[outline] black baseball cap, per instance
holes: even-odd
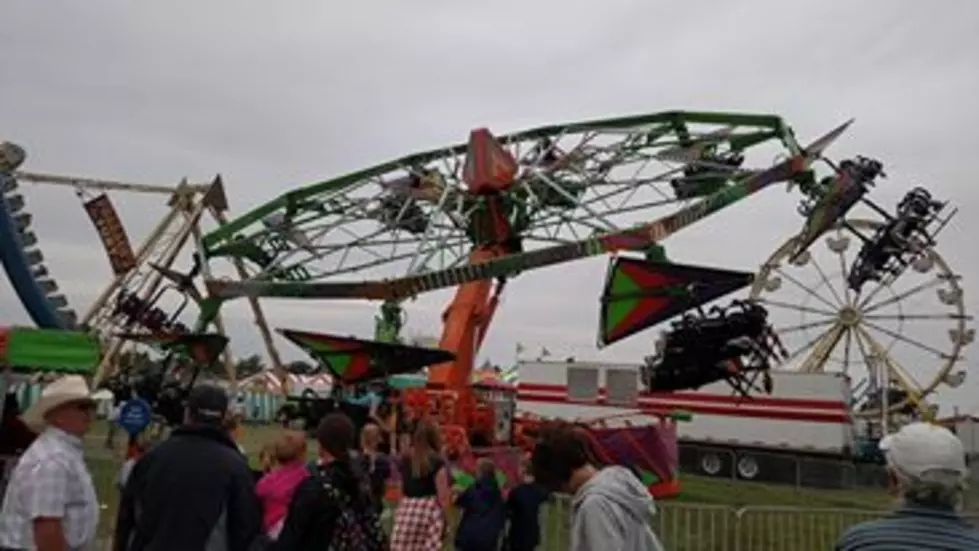
[[[187,410],[190,417],[197,422],[213,423],[217,424],[224,422],[229,406],[229,399],[225,390],[219,387],[211,385],[199,385],[192,389],[187,400]]]

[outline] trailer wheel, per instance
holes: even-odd
[[[723,466],[721,459],[716,453],[704,453],[701,457],[700,464],[701,470],[706,474],[712,476],[716,476],[721,470]]]
[[[737,465],[737,471],[740,478],[748,480],[756,479],[760,472],[760,468],[758,462],[754,457],[747,455],[743,455],[738,458]]]

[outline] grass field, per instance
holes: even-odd
[[[869,490],[840,491],[797,489],[793,487],[723,480],[683,475],[681,495],[664,506],[655,523],[663,538],[671,543],[670,549],[729,549],[710,542],[727,541],[727,532],[738,518],[735,510],[745,507],[778,508],[806,508],[832,510],[878,511],[887,509],[893,501],[885,492]],[[121,461],[122,449],[106,450],[103,446],[105,426],[100,424],[90,433],[86,443],[88,461],[102,505],[102,514],[99,527],[100,539],[107,539],[111,534],[118,497],[113,482]],[[546,550],[566,549],[566,513],[554,510],[546,517],[544,529],[550,542]],[[254,462],[262,445],[274,438],[277,427],[251,426],[245,428],[241,443]],[[764,531],[772,533],[762,537],[757,547],[739,547],[739,549],[785,549],[785,534],[769,525],[774,521],[766,517]],[[832,540],[851,520],[844,520],[838,515],[827,520],[814,520],[814,529],[825,534],[822,540]],[[807,551],[809,547],[800,543],[792,548]],[[696,526],[692,540],[688,523]],[[119,445],[124,444],[124,435],[118,434]],[[668,537],[665,532],[677,532]]]

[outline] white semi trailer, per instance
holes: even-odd
[[[737,393],[725,382],[712,383],[694,391],[668,392],[647,391],[640,380],[640,365],[587,362],[553,362],[534,361],[518,363],[517,411],[540,417],[585,420],[606,419],[608,423],[633,423],[654,422],[662,416],[678,410],[691,413],[691,419],[676,425],[679,444],[679,463],[684,471],[708,475],[798,483],[805,476],[834,481],[841,477],[839,467],[854,451],[855,435],[850,409],[850,383],[842,374],[773,371],[774,393],[746,398]],[[804,461],[807,469],[799,468]]]

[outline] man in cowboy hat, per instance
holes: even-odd
[[[89,429],[95,416],[96,405],[85,379],[76,375],[67,375],[56,380],[44,388],[39,399],[23,415],[24,422],[41,434],[27,449],[13,470],[0,514],[0,550],[84,550],[95,538],[99,507],[91,478],[84,461],[82,438]]]
[[[229,398],[225,390],[215,386],[201,385],[192,390],[186,402],[186,424],[175,430],[170,437],[153,448],[136,463],[126,483],[118,510],[114,546],[115,551],[220,549],[228,551],[247,551],[261,535],[261,505],[255,493],[254,479],[246,459],[223,426],[229,412]]]

